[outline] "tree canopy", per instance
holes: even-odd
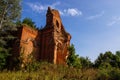
[[[17,30],[17,28],[15,24],[16,21],[20,19],[21,11],[21,0],[0,0],[0,69],[3,68],[4,64],[5,66],[6,64],[7,55],[8,57],[11,49],[11,45],[9,44],[11,41],[12,40],[16,37],[13,36],[13,32]]]
[[[92,66],[92,63],[87,56],[85,59],[84,57],[78,57],[80,56],[76,54],[75,49],[73,44],[71,44],[69,48],[69,55],[67,59],[67,63],[70,67],[71,66],[79,68],[88,68]]]
[[[120,52],[118,51],[117,50],[116,54],[111,53],[113,52],[108,51],[103,54],[102,52],[95,61],[95,66],[98,67],[106,67],[106,68],[111,66],[112,67],[116,67],[120,68],[120,54],[119,56]]]
[[[18,21],[16,20],[20,19],[21,7],[20,2],[22,1],[20,0],[0,0],[0,29],[2,29],[2,27],[7,26],[8,26],[12,25],[13,27],[13,22]]]
[[[16,30],[16,27],[15,22],[20,19],[21,11],[21,5],[20,4],[21,0],[0,0],[0,38],[1,36],[0,42],[0,46],[2,46],[6,44],[6,39],[13,39],[13,36],[11,34],[12,31]]]
[[[69,66],[78,67],[80,68],[81,66],[80,59],[78,55],[76,55],[75,49],[73,44],[71,44],[71,46],[69,48],[69,55],[67,59],[67,63]]]

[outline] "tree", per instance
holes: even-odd
[[[2,29],[2,27],[6,26],[10,25],[8,26],[13,25],[13,21],[15,21],[19,19],[20,17],[21,8],[20,1],[22,0],[0,0],[0,29]]]
[[[25,18],[24,20],[23,18],[22,24],[26,24],[31,27],[34,28],[36,28],[35,22],[33,22],[31,18]]]
[[[95,66],[98,67],[102,67],[102,66],[106,67],[106,68],[111,66],[112,67],[118,67],[118,64],[115,62],[120,62],[119,60],[120,60],[118,56],[113,54],[112,52],[108,51],[103,54],[101,53],[95,61]]]
[[[75,49],[73,44],[71,44],[71,46],[69,48],[69,55],[67,59],[67,63],[69,66],[78,67],[76,68],[81,68],[81,66],[80,59],[78,55],[76,55]]]
[[[4,66],[6,62],[7,56],[10,56],[7,54],[9,54],[11,47],[11,41],[16,38],[13,36],[14,31],[18,30],[17,29],[16,25],[15,24],[16,21],[20,19],[21,7],[20,2],[22,1],[20,0],[0,0],[0,63],[2,60],[2,64],[0,64],[1,67],[1,65]],[[4,65],[2,65],[3,63]]]
[[[11,32],[16,30],[16,25],[14,24],[19,18],[20,20],[21,6],[20,4],[21,0],[0,0],[0,47],[5,45],[6,44],[6,40],[11,39],[13,39],[13,35],[12,37]]]
[[[100,54],[96,60],[95,61],[95,67],[101,66],[100,65],[102,62],[103,64],[103,59],[104,55],[105,54],[101,53]]]
[[[6,59],[9,55],[7,51],[9,50],[5,50],[2,48],[0,48],[0,70],[2,70],[6,64],[7,60],[6,62]]]
[[[88,57],[84,58],[85,57],[80,57],[80,60],[82,68],[89,68],[93,66],[93,65],[89,58]]]
[[[120,57],[120,51],[116,51],[116,55]]]
[[[120,68],[120,51],[116,51],[115,58],[116,63],[118,68]]]

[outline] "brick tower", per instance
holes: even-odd
[[[46,58],[46,60],[49,59],[48,61],[53,62],[55,64],[66,64],[66,60],[68,53],[68,49],[70,42],[71,37],[69,33],[66,32],[62,23],[59,12],[57,10],[51,9],[49,6],[47,11],[46,18],[46,24],[45,28],[41,31],[42,33],[43,38],[41,38],[45,40],[42,41],[42,46],[46,46],[44,47],[46,48],[42,47],[42,51],[41,54],[45,56],[42,57],[41,55],[42,58]]]

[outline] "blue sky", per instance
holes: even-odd
[[[25,19],[23,18],[28,17],[30,18],[35,22],[38,27],[43,26],[45,26],[46,20],[46,11],[48,6],[50,6],[55,9],[59,10],[59,11],[61,15],[62,22],[67,32],[69,32],[72,36],[71,43],[73,43],[74,44],[76,49],[76,53],[80,55],[81,56],[85,57],[87,56],[93,61],[96,59],[99,54],[99,53],[103,53],[106,51],[111,51],[115,53],[116,51],[120,50],[120,4],[120,0],[23,0],[22,5],[22,15],[21,19]]]

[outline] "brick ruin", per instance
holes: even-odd
[[[44,28],[38,31],[39,30],[32,29],[32,28],[25,25],[24,25],[19,29],[18,33],[17,37],[18,35],[18,40],[15,41],[14,52],[15,54],[13,55],[18,55],[18,56],[22,55],[23,57],[22,56],[23,60],[23,63],[26,63],[28,60],[28,56],[32,54],[36,60],[41,61],[46,61],[56,64],[61,64],[66,65],[66,59],[69,53],[68,48],[70,44],[71,35],[65,31],[64,27],[61,20],[60,15],[58,11],[59,10],[51,9],[49,6],[47,11],[46,18],[46,24]]]

